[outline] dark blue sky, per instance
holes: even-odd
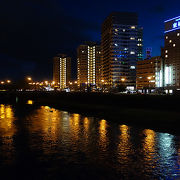
[[[180,15],[180,0],[167,1],[161,0],[156,1],[144,0],[128,0],[124,1],[118,0],[105,1],[99,0],[84,1],[80,0],[76,1],[48,0],[0,0],[0,59],[1,63],[0,68],[0,80],[4,78],[22,78],[27,75],[31,75],[36,79],[51,79],[52,75],[52,57],[59,53],[66,53],[73,57],[73,67],[75,67],[76,48],[81,43],[88,40],[100,41],[101,25],[106,16],[107,16],[113,11],[122,11],[137,12],[139,15],[139,23],[144,29],[144,48],[149,47],[153,47],[153,56],[160,55],[160,47],[163,46],[163,40],[164,20]]]

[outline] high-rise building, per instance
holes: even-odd
[[[99,85],[101,81],[101,57],[100,46],[93,42],[87,42],[82,45],[80,45],[77,49],[77,75],[78,85],[88,84],[89,85],[94,85],[99,86]]]
[[[134,89],[136,86],[136,62],[143,59],[142,51],[143,41],[143,30],[138,25],[138,17],[136,13],[120,12],[114,12],[107,17],[102,25],[101,54],[102,52],[102,70],[104,83],[111,86],[115,86],[122,83],[131,89]]]
[[[64,89],[64,88],[68,87],[69,82],[71,79],[71,58],[66,56],[65,54],[58,54],[57,56],[53,58],[53,81],[55,82],[55,86],[61,88],[59,89]]]
[[[173,18],[165,21],[165,37],[164,56],[165,61],[164,62],[165,65],[164,70],[164,84],[166,89],[179,89],[180,87],[180,16]]]

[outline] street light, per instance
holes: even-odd
[[[125,80],[125,78],[121,78],[121,81],[124,82]]]
[[[27,80],[30,81],[33,79],[31,77],[27,77]]]
[[[9,80],[7,80],[7,83],[11,83],[11,81]]]

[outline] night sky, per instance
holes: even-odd
[[[67,1],[57,0],[0,0],[0,71],[0,80],[5,78],[16,79],[24,78],[26,75],[30,75],[36,80],[52,79],[52,57],[59,53],[65,53],[73,57],[73,67],[75,72],[76,56],[76,49],[78,45],[85,41],[100,41],[101,29],[101,25],[104,19],[113,11],[120,11],[137,12],[139,15],[139,23],[144,29],[144,48],[149,47],[153,47],[153,56],[160,55],[160,47],[163,46],[163,40],[164,20],[180,15],[180,0],[167,1],[161,0],[156,1],[146,0],[128,0],[124,1],[118,0],[105,1],[99,0],[84,1],[80,0],[76,1],[72,0]]]

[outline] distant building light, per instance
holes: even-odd
[[[131,29],[135,29],[135,26],[131,26]]]
[[[130,69],[135,69],[137,67],[133,66],[130,66]]]
[[[135,52],[133,51],[131,51],[130,54],[135,54]]]
[[[168,39],[168,36],[166,36],[166,39]]]
[[[168,50],[166,50],[165,53],[168,53]]]
[[[169,40],[169,43],[173,42],[171,41],[173,40]]]
[[[177,44],[173,44],[173,47],[177,46],[175,45]]]

